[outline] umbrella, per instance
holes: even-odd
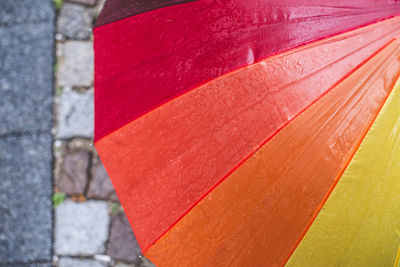
[[[400,202],[395,192],[400,174],[396,147],[399,139],[397,116],[399,111],[396,82],[400,72],[400,44],[396,38],[400,31],[400,4],[396,1],[309,1],[305,4],[299,0],[282,1],[216,0],[190,1],[143,1],[107,0],[94,29],[95,70],[95,146],[107,170],[144,254],[159,266],[254,266],[332,264],[343,261],[361,266],[363,261],[389,262],[394,264],[400,240],[400,225]],[[375,186],[381,177],[387,177],[381,187]],[[356,231],[365,224],[362,234]],[[351,245],[358,239],[357,247]]]

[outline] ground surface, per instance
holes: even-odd
[[[101,0],[71,0],[56,8],[51,0],[0,0],[0,193],[0,266],[76,266],[80,267],[95,266],[148,266],[145,259],[139,258],[140,250],[107,174],[92,144],[93,130],[93,60],[91,28],[103,4]]]
[[[52,205],[51,201],[52,187],[52,137],[51,133],[53,112],[53,76],[52,72],[53,60],[54,9],[50,2],[38,0],[1,0],[0,6],[0,138],[0,265],[13,266],[29,265],[44,266],[50,266],[52,258],[51,252],[52,242]]]

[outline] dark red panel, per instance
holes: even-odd
[[[195,0],[107,0],[96,22],[95,27],[110,23],[131,16],[164,7],[182,3],[194,1]]]
[[[166,7],[134,16],[95,28],[95,103],[95,139],[97,140],[172,98],[223,74],[271,55],[312,41],[370,23],[377,20],[397,14],[400,10],[399,1],[389,1],[359,0],[354,1],[336,0],[318,0],[308,1],[306,6],[303,0],[282,1],[278,0],[265,1],[235,0],[225,1],[204,0]]]

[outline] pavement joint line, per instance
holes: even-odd
[[[12,27],[18,25],[23,25],[27,23],[27,22],[35,24],[39,24],[48,22],[48,19],[42,19],[38,20],[34,19],[33,20],[23,21],[15,21],[11,23],[0,22],[0,27]]]
[[[0,134],[0,138],[20,137],[32,136],[35,135],[48,134],[52,132],[49,130],[40,130],[38,131],[25,131],[19,132],[21,131],[15,132],[9,132],[2,134]]]
[[[86,169],[86,177],[87,179],[83,194],[85,197],[86,198],[87,198],[89,190],[90,184],[92,181],[92,174],[93,160],[94,156],[92,152],[89,152],[89,156],[88,165]]]

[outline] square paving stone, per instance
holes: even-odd
[[[52,138],[50,134],[34,134],[18,137],[14,136],[4,137],[0,138],[0,264],[3,262],[26,262],[51,260],[52,226],[52,204],[51,200],[52,188],[51,182],[52,170],[52,157],[51,146]]]
[[[18,132],[37,132],[51,129],[52,125],[53,66],[54,24],[54,10],[50,1],[32,0],[0,0],[0,7],[0,126],[0,135]]]
[[[55,251],[57,255],[76,256],[88,256],[96,254],[100,254],[104,252],[105,246],[108,236],[108,231],[110,220],[108,210],[108,203],[103,201],[88,201],[79,203],[67,200],[57,207],[55,214],[56,218],[55,235]]]
[[[90,38],[90,30],[92,26],[92,19],[93,21],[92,15],[93,11],[80,5],[76,4],[64,3],[61,9],[60,14],[58,18],[57,25],[57,32],[62,34],[69,38],[81,40]]]
[[[91,86],[93,82],[94,70],[94,61],[93,50],[91,41],[67,41],[61,45],[62,56],[58,60],[58,85],[63,86]]]
[[[93,136],[94,122],[94,106],[93,93],[79,93],[72,90],[67,90],[61,94],[59,107],[58,114],[58,119],[57,138],[64,138],[81,137],[90,138]]]

